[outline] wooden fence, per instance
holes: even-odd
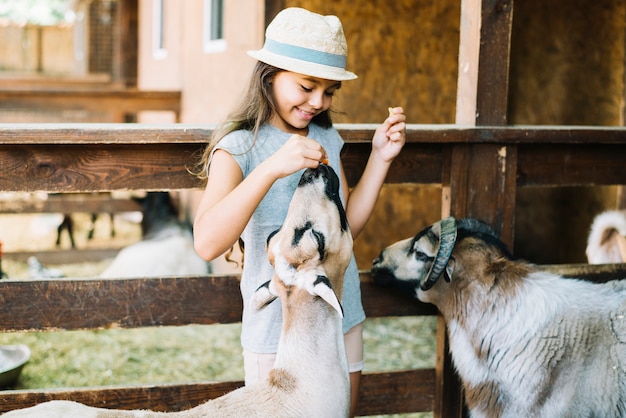
[[[479,127],[409,125],[407,132],[407,145],[392,167],[386,181],[443,185],[444,211],[461,217],[458,201],[469,202],[468,208],[480,208],[496,220],[495,226],[506,233],[512,226],[516,187],[533,186],[625,184],[626,178],[623,162],[626,158],[626,128],[563,127]],[[202,186],[187,170],[209,137],[210,127],[182,125],[154,127],[123,124],[101,125],[0,125],[0,191],[90,192],[94,191],[188,189]],[[187,278],[171,277],[118,280],[78,279],[18,281],[0,281],[0,332],[148,327],[170,325],[230,323],[239,321],[242,308],[237,276],[209,276]],[[358,411],[359,416],[430,411],[437,417],[461,417],[462,397],[450,362],[443,320],[438,316],[436,367],[432,368],[363,374]],[[0,393],[0,412],[52,399],[72,399],[92,405],[113,408],[148,408],[158,410],[178,410],[188,408],[241,386],[242,382],[201,382],[187,384],[54,390],[8,391]],[[419,315],[437,315],[435,308],[376,287],[370,281],[368,272],[361,273],[364,306],[369,317]],[[353,185],[365,166],[374,129],[372,125],[344,125],[338,127],[346,142],[344,166],[349,183]],[[624,266],[563,266],[550,266],[553,271],[582,275],[593,280],[607,280],[625,272]],[[503,187],[488,188],[477,194],[473,184],[467,180],[468,173],[489,173],[493,167],[500,168],[495,178]],[[497,161],[480,159],[494,155]]]
[[[0,91],[0,110],[15,110],[26,109],[30,111],[46,111],[77,110],[91,112],[106,112],[117,116],[118,122],[123,122],[126,115],[133,115],[143,111],[162,111],[173,112],[175,122],[179,121],[181,110],[181,91],[147,91],[129,88],[119,88],[91,83],[66,84],[63,88],[59,85],[55,87],[53,83],[49,82],[50,88],[41,83],[32,82],[30,86],[23,81],[12,80],[17,87],[3,87]]]

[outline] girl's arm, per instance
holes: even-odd
[[[229,153],[220,149],[216,150],[212,159],[207,183],[194,220],[194,246],[197,253],[206,260],[212,260],[221,255],[235,244],[258,205],[277,179],[286,176],[306,167],[316,167],[325,156],[325,151],[317,142],[294,134],[278,151],[258,166],[244,179],[239,165]]]
[[[393,115],[389,116],[381,126],[376,130],[372,143],[372,151],[369,157],[364,171],[356,186],[349,192],[342,166],[341,172],[346,200],[346,212],[353,238],[359,235],[372,213],[379,194],[392,161],[399,153],[405,142],[406,118],[401,107],[393,108]]]

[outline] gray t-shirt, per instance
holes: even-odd
[[[274,270],[267,259],[266,242],[268,235],[281,226],[285,218],[291,200],[303,170],[277,180],[257,207],[241,236],[245,246],[244,264],[240,286],[244,303],[241,341],[244,349],[258,353],[276,353],[281,329],[282,315],[279,300],[275,301],[262,310],[255,313],[249,306],[249,301],[254,291],[262,284],[271,279]],[[260,128],[255,142],[252,131],[244,130],[234,131],[223,138],[215,148],[224,150],[230,153],[238,163],[245,178],[262,162],[274,153],[290,138],[291,134],[282,131],[266,123]],[[354,255],[345,274],[342,304],[344,312],[343,327],[344,333],[365,320],[365,314],[362,306],[359,277]],[[338,132],[333,128],[325,129],[315,124],[310,124],[308,137],[320,143],[327,152],[330,167],[340,167],[340,153],[344,143]],[[345,197],[341,194],[342,201],[345,205]]]

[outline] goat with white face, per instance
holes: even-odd
[[[435,304],[446,321],[452,359],[463,384],[466,404],[472,417],[626,417],[626,280],[598,284],[563,277],[540,270],[531,264],[513,260],[504,246],[488,226],[477,220],[447,218],[419,232],[415,237],[398,242],[383,250],[373,264],[372,275],[376,283],[396,286],[422,301]]]
[[[348,417],[350,405],[350,381],[342,327],[341,297],[333,291],[332,281],[341,290],[344,273],[350,261],[352,250],[352,238],[338,194],[339,179],[329,166],[305,171],[292,200],[284,223],[268,240],[268,258],[275,267],[276,274],[254,293],[250,302],[253,309],[261,309],[280,298],[283,317],[282,329],[275,364],[267,380],[244,387],[185,411],[166,413],[147,411],[127,411],[96,408],[69,401],[51,401],[29,408],[10,412],[2,416],[8,418],[34,417],[49,418],[142,418],[162,417],[195,418],[221,417],[262,418],[270,417],[289,418]]]

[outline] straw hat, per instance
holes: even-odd
[[[323,16],[301,8],[292,7],[280,11],[268,26],[265,33],[265,42],[262,49],[254,51],[248,51],[248,55],[267,64],[286,70],[325,79],[338,81],[355,79],[358,77],[353,73],[345,70],[347,53],[347,45],[340,20],[334,15]]]

